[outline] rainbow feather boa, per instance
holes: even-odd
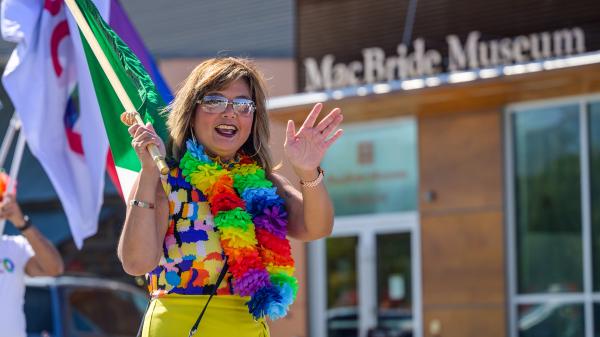
[[[246,155],[242,155],[240,160],[228,168],[224,168],[207,156],[202,145],[187,140],[187,150],[180,162],[180,167],[186,180],[198,189],[207,197],[224,252],[228,257],[229,270],[233,276],[233,287],[236,294],[251,297],[247,304],[249,311],[255,319],[268,316],[273,320],[284,317],[296,296],[298,285],[297,279],[293,276],[294,266],[290,245],[286,237],[287,231],[287,214],[284,208],[284,201],[276,192],[276,188],[266,177],[263,169]]]

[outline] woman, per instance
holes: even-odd
[[[316,104],[298,131],[292,121],[288,122],[284,153],[302,183],[301,191],[296,190],[288,180],[273,171],[269,149],[269,129],[266,109],[264,80],[252,63],[240,58],[219,58],[206,61],[195,68],[186,80],[169,107],[167,124],[170,135],[168,154],[170,173],[162,178],[146,148],[150,144],[156,144],[164,155],[165,147],[150,125],[132,125],[129,130],[133,138],[132,144],[142,164],[142,168],[131,194],[125,222],[117,252],[126,272],[132,275],[147,274],[152,299],[143,326],[143,336],[186,336],[212,293],[217,292],[203,317],[199,329],[201,336],[269,336],[265,316],[276,319],[285,315],[297,292],[297,282],[293,276],[293,261],[286,235],[306,242],[329,235],[333,227],[333,206],[322,181],[323,173],[319,165],[327,149],[343,132],[337,129],[343,118],[340,109],[335,109],[319,122],[315,123],[323,105]],[[225,277],[219,284],[219,276]]]

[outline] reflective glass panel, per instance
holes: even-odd
[[[594,303],[593,305],[594,325],[594,336],[596,337],[600,337],[600,303]]]
[[[582,273],[581,208],[579,105],[575,104],[548,108],[520,111],[513,114],[515,189],[518,293],[574,292],[582,290]]]
[[[418,182],[417,129],[415,119],[399,119],[373,123],[361,123],[344,125],[344,136],[337,140],[323,160],[322,166],[325,170],[325,181],[336,210],[336,216],[360,214],[415,211],[417,207]]]
[[[326,239],[327,269],[327,323],[328,337],[347,337],[358,336],[358,299],[357,266],[356,251],[358,243],[358,237],[336,237]]]
[[[596,102],[588,105],[589,116],[590,158],[590,185],[591,201],[592,251],[592,255],[593,287],[594,291],[600,291],[600,201],[600,102]]]
[[[520,305],[518,308],[518,325],[519,337],[584,337],[584,309],[582,304],[561,304],[557,302],[547,302],[549,303],[530,305]]]
[[[397,233],[393,234],[383,234],[377,235],[377,282],[378,304],[378,321],[377,331],[380,335],[389,336],[412,336],[413,329],[412,310],[412,279],[411,256],[411,237],[409,233]]]

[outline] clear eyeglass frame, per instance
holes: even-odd
[[[256,104],[251,100],[247,98],[238,97],[230,100],[223,96],[217,95],[208,95],[201,98],[198,102],[204,111],[208,113],[215,114],[219,114],[224,112],[227,108],[227,106],[231,105],[234,112],[241,116],[250,116],[254,112],[256,108]]]

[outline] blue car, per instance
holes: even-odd
[[[147,294],[140,289],[128,284],[96,278],[84,277],[61,276],[55,277],[26,278],[25,309],[28,337],[135,337],[149,300]]]

